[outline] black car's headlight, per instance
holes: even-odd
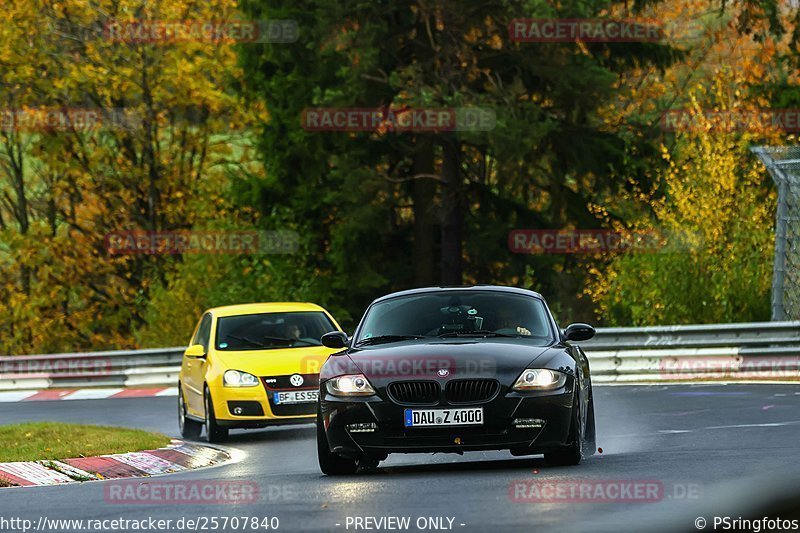
[[[223,376],[223,382],[225,387],[253,387],[259,385],[259,379],[253,375],[245,372],[234,370],[227,370]]]
[[[363,374],[357,374],[355,375],[345,375],[333,378],[326,383],[326,388],[329,393],[335,396],[367,396],[375,394],[375,390]]]
[[[525,369],[516,381],[512,388],[517,391],[546,390],[553,390],[561,387],[566,383],[567,375],[561,372],[545,369]]]

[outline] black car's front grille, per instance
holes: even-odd
[[[500,387],[498,381],[493,379],[464,379],[449,381],[445,389],[445,395],[447,400],[451,403],[472,403],[483,402],[492,399],[498,392]]]
[[[426,405],[438,403],[440,395],[440,388],[438,383],[433,381],[404,381],[390,383],[387,389],[389,395],[395,402],[405,404],[415,404]]]

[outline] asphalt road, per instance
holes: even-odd
[[[355,522],[356,518],[410,517],[409,529],[471,531],[694,531],[696,516],[709,520],[723,512],[738,516],[755,501],[781,489],[785,480],[797,480],[800,473],[800,388],[790,385],[619,386],[594,388],[599,444],[603,451],[576,467],[550,467],[540,458],[514,458],[509,453],[494,452],[453,455],[392,455],[378,471],[347,478],[322,477],[316,463],[313,425],[235,432],[227,446],[244,452],[241,461],[226,466],[163,477],[159,481],[229,480],[258,483],[260,501],[245,505],[216,505],[141,503],[126,505],[106,502],[103,481],[78,485],[0,490],[0,518],[51,519],[173,519],[221,516],[278,517],[282,531],[349,531],[390,530],[371,521]],[[34,420],[56,420],[144,428],[177,436],[175,398],[132,399],[12,403],[0,404],[0,424]],[[623,486],[645,490],[644,494],[627,493],[627,501],[598,501]],[[427,518],[441,517],[441,524]]]

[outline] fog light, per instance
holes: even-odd
[[[241,407],[236,407],[234,410],[234,414],[237,415],[241,415],[243,411]]]
[[[348,431],[352,433],[363,433],[372,432],[376,431],[377,427],[377,423],[359,423],[355,424],[350,424],[346,426]]]
[[[540,419],[528,418],[518,418],[513,421],[513,425],[518,429],[533,428],[542,428],[545,424],[545,420]]]

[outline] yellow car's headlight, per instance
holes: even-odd
[[[543,390],[552,390],[562,387],[566,382],[567,375],[560,372],[547,369],[525,369],[516,381],[512,390],[520,391]]]
[[[355,375],[346,375],[333,378],[326,383],[326,388],[329,393],[335,396],[365,396],[374,395],[375,391],[367,379],[362,373]]]
[[[223,378],[224,386],[229,387],[253,387],[259,385],[259,379],[254,375],[244,372],[236,370],[229,370],[224,373]]]

